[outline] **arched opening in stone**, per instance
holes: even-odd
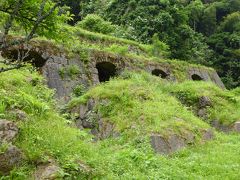
[[[152,71],[152,75],[158,76],[164,79],[166,79],[168,75],[167,73],[159,69],[155,69]]]
[[[204,79],[202,77],[196,74],[194,74],[191,76],[192,80],[197,81],[202,81]]]
[[[2,53],[2,56],[10,60],[11,61],[15,61],[19,59],[19,55],[21,60],[22,58],[23,60],[25,62],[31,63],[34,66],[38,68],[40,68],[44,66],[47,60],[47,59],[42,58],[42,57],[38,52],[34,51],[30,51],[22,50],[20,51],[16,49],[12,50],[6,51]],[[21,57],[25,57],[23,58]]]
[[[109,62],[101,62],[96,64],[96,69],[97,67],[99,80],[101,82],[109,81],[111,77],[117,76],[116,75],[116,66],[113,64]]]

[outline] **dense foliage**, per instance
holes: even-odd
[[[55,38],[59,34],[61,25],[65,22],[71,18],[69,14],[66,7],[59,8],[54,8],[52,13],[48,12],[57,4],[50,0],[46,0],[44,5],[41,0],[30,0],[20,1],[4,0],[0,2],[0,31],[4,32],[7,24],[10,18],[13,18],[12,26],[10,27],[12,32],[23,35],[27,35],[33,28],[37,24],[38,18],[46,16],[43,21],[39,22],[38,26],[35,33],[41,36],[45,36],[49,38]],[[18,10],[14,16],[15,17],[10,17],[14,12],[14,8],[18,8]],[[42,8],[43,5],[43,10]]]
[[[186,0],[182,1],[168,0],[163,0],[159,1],[153,0],[130,0],[126,1],[112,0],[84,0],[81,4],[81,15],[83,17],[90,13],[94,13],[98,14],[111,22],[120,26],[125,30],[124,37],[147,43],[151,42],[153,35],[157,33],[160,40],[166,43],[170,46],[171,53],[171,57],[188,61],[212,66],[217,69],[223,80],[228,88],[236,87],[240,85],[239,74],[240,70],[239,67],[240,29],[239,18],[240,0],[218,0],[206,1],[196,0],[190,1]]]
[[[160,41],[166,43],[170,48],[170,57],[176,59],[181,59],[190,62],[198,63],[214,67],[219,73],[227,88],[233,88],[240,85],[239,75],[240,43],[240,0],[213,0],[209,1],[197,0],[176,0],[162,0],[158,1],[154,0],[129,0],[125,1],[111,0],[93,0],[69,1],[61,0],[63,7],[59,8],[38,27],[37,33],[48,37],[62,39],[59,35],[63,34],[62,25],[67,19],[71,24],[75,24],[90,31],[102,33],[138,41],[144,43],[154,43],[157,35]],[[25,33],[33,27],[38,11],[40,7],[41,1],[36,1],[26,0],[20,9],[14,23],[14,31]],[[18,1],[5,0],[1,2],[0,14],[1,18],[0,24],[3,28],[6,20],[13,11],[13,5]],[[55,4],[49,0],[46,4],[44,11],[46,12]],[[64,4],[70,7],[70,11],[74,16],[70,17]]]
[[[114,32],[116,28],[117,27],[113,25],[109,22],[105,21],[100,17],[96,15],[92,14],[88,14],[83,20],[76,24],[78,25],[75,26],[78,26],[82,28],[92,32],[96,32],[104,34],[110,34]]]

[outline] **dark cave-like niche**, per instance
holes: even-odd
[[[99,80],[100,82],[104,82],[109,81],[111,77],[113,77],[117,75],[116,72],[116,66],[113,64],[109,62],[99,62],[101,63],[97,63],[96,65],[97,71],[98,69],[98,74]]]
[[[158,69],[154,69],[152,72],[152,75],[154,75],[162,78],[165,79],[168,77],[168,74],[162,70]]]
[[[42,58],[42,57],[39,53],[35,51],[17,50],[8,50],[10,51],[6,51],[2,53],[2,55],[3,57],[8,59],[12,61],[14,61],[18,60],[18,56],[20,55],[22,57],[26,56],[23,61],[26,62],[30,63],[34,66],[38,68],[40,68],[44,66],[47,60],[47,59]]]
[[[196,74],[193,74],[191,77],[193,81],[200,81],[204,80],[202,77]]]

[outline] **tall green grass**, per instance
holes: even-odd
[[[106,139],[101,141],[94,142],[87,129],[83,131],[74,128],[71,119],[66,119],[59,113],[53,98],[53,91],[48,89],[42,82],[43,78],[30,68],[2,73],[0,77],[0,111],[6,119],[14,121],[20,127],[20,135],[14,143],[24,152],[26,158],[21,167],[15,168],[8,177],[0,175],[0,179],[30,179],[38,163],[54,158],[62,169],[61,175],[65,179],[237,179],[240,175],[239,169],[240,163],[240,135],[236,134],[225,135],[217,132],[215,140],[202,144],[196,144],[181,151],[168,156],[156,155],[149,144],[149,132],[162,132],[167,129],[176,133],[182,130],[196,130],[210,127],[198,118],[188,109],[181,104],[176,95],[180,90],[186,93],[191,100],[196,100],[201,93],[208,95],[214,100],[221,97],[227,100],[225,106],[236,106],[230,99],[235,98],[234,94],[239,94],[237,89],[233,92],[223,91],[209,84],[201,83],[170,84],[165,81],[147,74],[125,74],[124,78],[117,78],[93,88],[82,96],[72,101],[71,106],[86,102],[90,98],[109,100],[109,104],[97,107],[111,122],[115,123],[120,133],[119,137]],[[27,113],[27,120],[21,121],[10,115],[12,109],[19,109]],[[80,161],[88,167],[89,172],[78,166],[76,161]],[[182,119],[182,123],[177,123],[175,118]]]

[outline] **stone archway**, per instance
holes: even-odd
[[[161,79],[166,79],[168,76],[168,74],[162,70],[158,69],[154,69],[152,72],[152,76],[153,75],[163,78]]]
[[[115,77],[117,74],[117,70],[115,65],[109,62],[100,62],[96,64],[96,67],[98,71],[99,82],[104,82],[109,81],[111,77]]]
[[[193,81],[200,81],[204,80],[202,77],[197,74],[193,74],[191,77]]]
[[[38,68],[40,68],[44,66],[47,60],[48,59],[43,58],[41,54],[39,52],[32,50],[20,50],[20,53],[18,49],[12,49],[7,51],[6,51],[2,53],[2,56],[9,59],[10,60],[15,61],[17,60],[19,55],[23,56],[27,55],[26,56],[24,59],[25,62],[29,62],[30,63],[34,66]]]

